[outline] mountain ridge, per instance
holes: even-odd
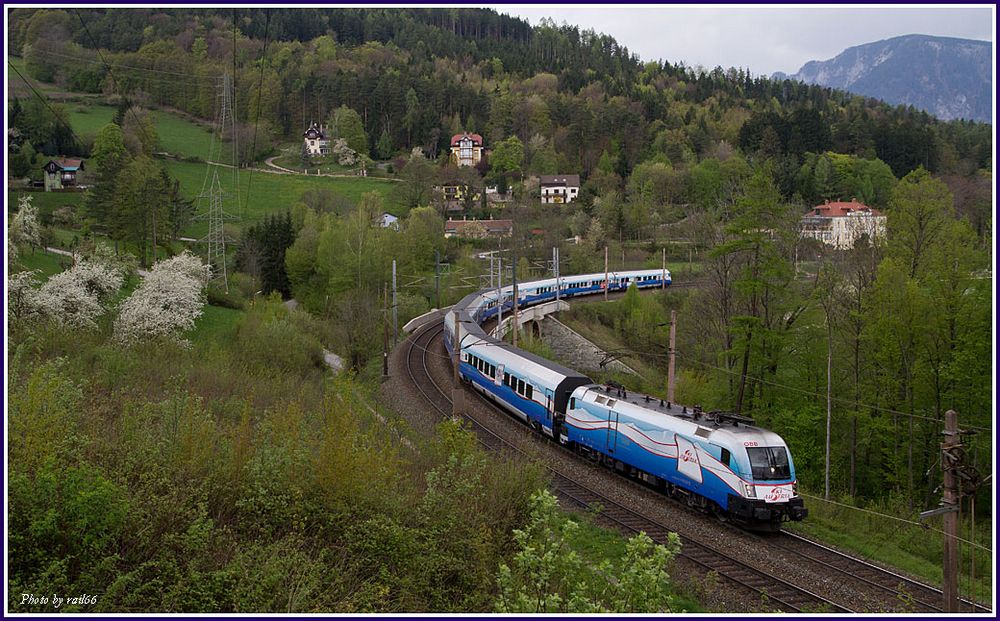
[[[773,79],[788,79],[840,89],[881,100],[894,105],[911,105],[943,120],[964,119],[992,122],[992,42],[979,40],[916,34],[910,34],[850,47],[831,59],[808,61],[795,74],[774,73]]]

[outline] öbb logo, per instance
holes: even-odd
[[[692,462],[696,461],[696,457],[690,449],[686,449],[681,455],[681,460],[685,462]]]
[[[785,490],[780,487],[773,487],[765,496],[765,500],[770,502],[774,502],[782,500],[785,496]]]

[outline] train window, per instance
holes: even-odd
[[[526,387],[526,395],[527,399],[531,400],[533,396],[533,386],[529,384]]]
[[[496,373],[496,369],[495,365],[490,364],[489,367],[489,375],[491,378],[495,378]]]
[[[575,397],[571,397],[570,402],[570,409],[575,409],[576,407],[576,402]]]
[[[510,374],[506,372],[505,371],[503,381],[504,385],[509,386],[510,380]]]
[[[609,399],[607,402],[607,406],[610,408],[614,406],[616,404],[616,400],[614,399]]]
[[[721,462],[728,467],[731,465],[731,454],[729,450],[725,448],[721,448]]]
[[[602,405],[607,403],[607,399],[603,396],[598,395],[595,399],[597,403],[602,404]]]
[[[786,449],[782,447],[760,447],[756,448],[747,448],[753,478],[758,481],[767,480],[780,480],[790,478],[790,467]]]
[[[517,390],[518,393],[523,395],[525,390],[524,385],[525,387],[523,380],[518,379],[517,382],[518,383]]]

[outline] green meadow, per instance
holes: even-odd
[[[375,191],[387,197],[393,185],[390,181],[368,177],[329,177],[285,175],[256,171],[240,170],[237,193],[233,169],[225,166],[211,166],[203,162],[192,162],[166,158],[161,160],[172,176],[180,181],[182,194],[188,198],[195,198],[210,186],[213,174],[217,171],[224,194],[224,209],[231,215],[253,222],[273,213],[285,213],[307,190],[328,189],[342,196],[350,203],[357,203],[364,193]],[[210,149],[215,153],[214,159],[227,159],[219,156],[220,145],[216,142],[213,149],[211,132],[200,124],[166,111],[152,110],[152,114],[159,138],[159,150],[178,157],[207,159]],[[93,136],[114,117],[116,107],[76,102],[67,105],[70,121],[75,131],[82,137]],[[82,206],[84,195],[80,193],[54,193],[34,192],[34,203],[42,211],[50,211],[64,205]],[[195,220],[181,234],[199,238],[207,233],[207,222]],[[17,191],[8,190],[8,209],[16,206]],[[236,236],[241,228],[239,221],[227,226],[230,235]],[[207,210],[207,200],[196,201],[196,212]]]
[[[200,124],[163,110],[152,110],[151,114],[158,134],[159,144],[157,151],[162,151],[176,156],[206,159],[212,144],[212,134],[208,129]],[[71,125],[81,138],[92,137],[105,125],[111,122],[117,110],[114,106],[77,103],[67,105]],[[216,144],[215,152],[219,150]]]
[[[357,203],[365,192],[377,192],[387,197],[394,184],[388,181],[364,177],[352,178],[339,178],[276,174],[257,171],[241,170],[239,176],[239,206],[236,205],[235,181],[232,168],[211,166],[205,164],[166,160],[164,164],[172,176],[180,181],[182,193],[187,198],[197,198],[203,187],[207,190],[211,184],[213,175],[217,172],[224,195],[224,209],[230,216],[240,216],[250,223],[272,213],[284,213],[308,190],[327,189],[339,194],[352,203]],[[199,237],[207,233],[207,222],[195,220],[183,233],[188,236]],[[207,200],[203,199],[197,203],[199,213],[207,208]],[[234,232],[240,228],[238,223],[230,227]]]

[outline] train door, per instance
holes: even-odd
[[[555,422],[553,419],[553,392],[546,389],[543,393],[544,405],[545,406],[543,428],[548,435],[554,438],[556,433],[555,426]]]
[[[608,420],[606,444],[608,454],[613,456],[616,448],[617,448],[618,426],[618,412],[609,409],[608,414]]]

